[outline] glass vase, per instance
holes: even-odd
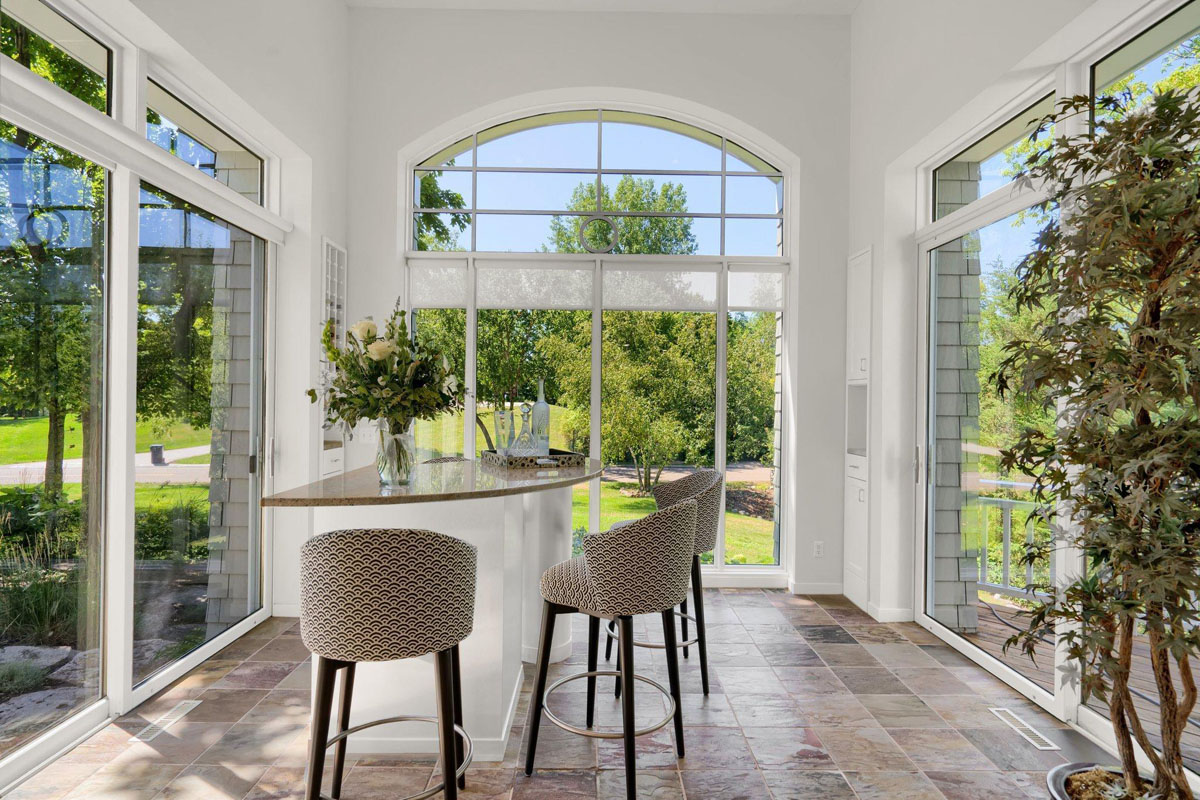
[[[408,484],[416,461],[414,434],[414,423],[410,422],[402,427],[386,419],[376,420],[378,431],[378,444],[376,462],[381,486],[387,488],[401,487]],[[395,433],[394,428],[400,431]]]

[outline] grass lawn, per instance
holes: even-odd
[[[48,423],[46,417],[13,420],[0,418],[0,464],[35,462],[45,460]],[[168,449],[205,445],[211,443],[211,434],[208,428],[195,428],[181,422],[170,426],[165,433],[156,435],[150,422],[138,421],[136,428],[136,452],[148,452],[151,444],[162,444]],[[82,428],[77,418],[72,416],[67,421],[64,446],[65,458],[69,459],[82,457]]]
[[[163,485],[140,483],[135,487],[135,507],[140,508],[148,508],[156,506],[169,506],[196,501],[207,502],[210,487],[204,484],[167,484]],[[81,498],[81,485],[77,483],[64,484],[64,492],[68,499],[75,500]]]
[[[773,521],[730,512],[725,513],[725,546],[727,563],[773,564]],[[601,528],[605,530],[618,521],[645,516],[655,510],[654,499],[649,497],[628,497],[620,493],[620,488],[632,488],[634,484],[624,484],[608,481],[601,481]],[[573,529],[588,528],[588,502],[589,494],[587,486],[576,486],[573,493],[572,524]]]

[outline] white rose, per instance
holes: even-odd
[[[355,336],[358,341],[363,342],[377,335],[377,326],[375,322],[369,319],[363,319],[349,327],[349,331]]]
[[[372,360],[381,361],[399,351],[397,345],[392,341],[383,339],[379,339],[366,346],[366,353]]]

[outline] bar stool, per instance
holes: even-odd
[[[709,681],[700,556],[714,549],[719,528],[720,506],[724,482],[724,476],[715,470],[703,469],[671,482],[659,484],[652,489],[658,510],[665,509],[688,500],[695,500],[697,504],[697,520],[695,545],[691,569],[691,585],[694,598],[694,616],[688,615],[688,600],[685,596],[676,615],[680,617],[681,636],[676,645],[682,649],[684,658],[688,658],[688,646],[694,644],[698,646],[703,693],[709,695]],[[611,659],[613,640],[619,637],[616,626],[610,623],[606,628],[607,639],[605,653],[605,661]],[[661,649],[668,645],[644,641],[634,641],[636,647]],[[694,639],[688,639],[688,620],[695,622],[696,634]],[[620,697],[621,681],[619,677],[615,683],[615,696]],[[625,530],[632,522],[628,521],[614,526]],[[620,672],[620,658],[618,654],[617,671]]]
[[[535,685],[527,725],[529,735],[525,774],[532,774],[541,717],[570,732],[594,738],[623,738],[628,798],[636,798],[635,737],[651,733],[674,719],[677,756],[684,757],[684,746],[680,689],[673,610],[687,593],[688,569],[694,547],[697,513],[695,501],[684,501],[616,530],[583,536],[584,555],[555,565],[543,574],[540,585],[544,602]],[[626,691],[622,704],[622,733],[593,731],[596,677],[601,676],[621,677],[630,687],[635,679],[649,685],[671,699],[671,712],[660,721],[640,730],[635,728],[634,690]],[[561,678],[547,689],[546,681],[556,616],[579,612],[589,616],[588,671]],[[634,672],[633,615],[660,612],[664,627],[670,689]],[[560,719],[545,704],[550,694],[565,683],[587,677],[588,687],[586,728],[579,728]],[[597,671],[599,619],[615,620],[622,659],[620,671]]]
[[[438,725],[443,782],[402,800],[420,800],[444,791],[446,800],[456,800],[458,788],[465,788],[465,772],[472,759],[471,739],[462,726],[461,681],[458,644],[472,632],[476,581],[476,548],[466,542],[428,530],[375,529],[334,531],[314,537],[303,546],[301,554],[301,636],[313,656],[316,677],[305,800],[336,800],[340,797],[347,736],[386,723],[406,721],[426,722]],[[418,657],[435,653],[437,717],[396,716],[348,728],[356,664]],[[320,793],[327,748],[336,745],[330,796]],[[329,738],[330,717],[337,673],[342,676],[337,734]]]

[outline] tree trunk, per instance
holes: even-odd
[[[58,398],[52,395],[47,404],[48,418],[47,449],[43,487],[43,502],[48,504],[60,502],[62,498],[63,480],[63,462],[66,415]],[[54,535],[56,524],[55,514],[47,515],[45,530],[48,536]]]
[[[1131,796],[1139,796],[1142,788],[1129,722],[1135,717],[1128,685],[1132,663],[1133,641],[1133,622],[1131,618],[1121,620],[1116,633],[1117,639],[1116,647],[1119,670],[1114,680],[1109,700],[1110,714],[1127,789]]]
[[[483,435],[486,445],[485,449],[491,450],[495,450],[494,444],[483,418],[480,414],[476,413],[475,418],[476,422]]]

